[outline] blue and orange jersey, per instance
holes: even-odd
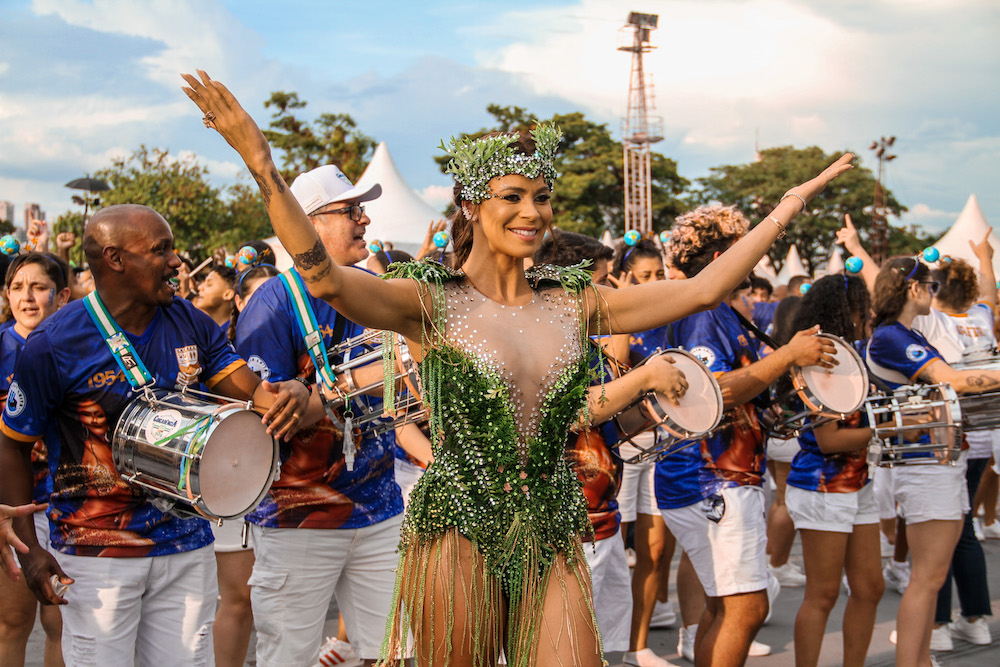
[[[87,556],[133,557],[167,555],[210,545],[212,536],[207,520],[181,519],[156,509],[144,492],[123,482],[115,468],[110,445],[116,423],[135,395],[81,301],[73,302],[44,321],[27,339],[14,368],[0,427],[7,436],[27,444],[43,438],[47,447],[52,486],[49,509],[52,547],[63,553]],[[175,298],[169,307],[160,307],[141,336],[126,334],[159,388],[209,389],[244,365],[210,318],[183,299]]]

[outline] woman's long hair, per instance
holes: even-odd
[[[876,280],[874,290],[873,307],[875,314],[873,321],[873,327],[895,322],[906,305],[908,288],[911,282],[917,282],[926,281],[930,274],[930,269],[916,258],[910,257],[895,257],[886,261],[882,266]]]
[[[819,324],[822,332],[835,335],[849,342],[855,341],[858,337],[854,316],[860,316],[862,336],[870,314],[870,297],[863,279],[855,275],[833,274],[816,281],[799,301],[799,306],[793,321],[792,330],[799,331]]]

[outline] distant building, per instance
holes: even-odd
[[[24,210],[24,227],[26,231],[32,219],[42,220],[46,219],[45,213],[37,203],[26,203]]]
[[[14,225],[15,206],[12,202],[4,200],[0,200],[0,221],[9,223]]]

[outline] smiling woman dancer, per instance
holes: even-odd
[[[795,188],[757,229],[694,280],[664,281],[612,291],[592,286],[585,271],[542,266],[526,272],[523,261],[536,251],[552,221],[550,194],[555,173],[553,161],[561,133],[550,125],[540,125],[529,136],[512,133],[452,142],[450,172],[456,176],[454,235],[458,272],[434,263],[411,263],[383,281],[360,271],[344,271],[332,263],[317,235],[275,168],[265,137],[227,89],[199,71],[200,78],[184,74],[187,95],[205,112],[204,124],[219,131],[244,159],[260,189],[273,226],[313,295],[328,301],[348,318],[369,327],[401,332],[419,366],[430,411],[435,460],[414,489],[403,530],[396,607],[383,650],[385,664],[396,662],[411,629],[419,665],[493,665],[502,646],[511,665],[600,665],[603,660],[591,602],[590,584],[579,535],[587,529],[586,502],[563,454],[569,427],[587,415],[587,389],[591,376],[586,341],[588,333],[644,331],[718,303],[747,275],[793,216],[833,178],[850,167],[847,154],[816,178]]]

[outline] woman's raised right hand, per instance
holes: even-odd
[[[219,132],[251,167],[269,159],[270,155],[270,147],[265,137],[255,122],[226,87],[220,82],[211,79],[207,73],[197,69],[198,77],[184,73],[180,75],[189,85],[181,88],[205,115],[204,122],[206,126]]]

